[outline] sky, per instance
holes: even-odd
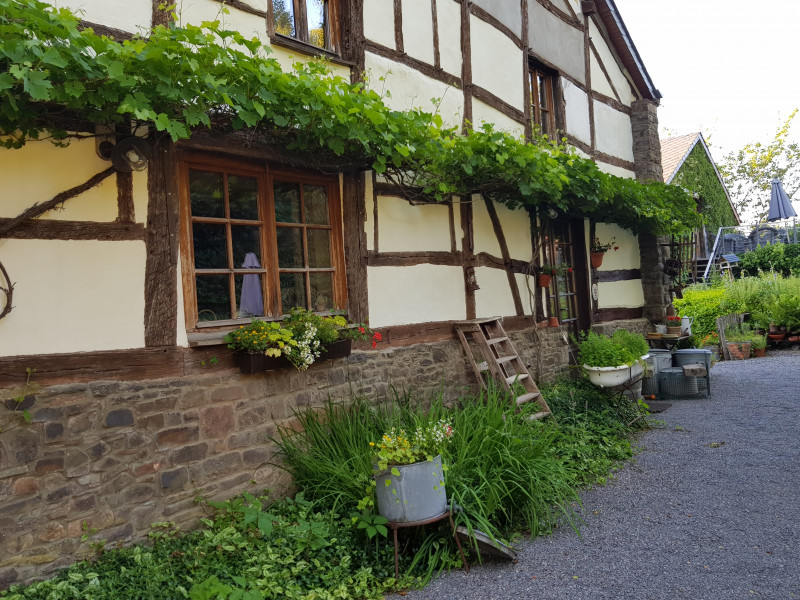
[[[681,135],[701,131],[710,143],[712,154],[718,163],[725,154],[739,149],[749,142],[769,142],[794,108],[800,108],[800,0],[669,0],[665,2],[650,0],[614,0],[654,84],[663,96],[658,113],[662,138],[667,133]],[[791,141],[800,141],[800,113],[790,133]]]

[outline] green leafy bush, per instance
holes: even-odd
[[[683,292],[683,299],[673,299],[673,304],[678,312],[684,316],[689,316],[693,318],[692,330],[694,335],[702,337],[716,331],[716,319],[728,313],[720,306],[725,293],[725,287],[710,287],[703,284],[687,287]]]
[[[625,365],[631,365],[643,355],[648,351],[639,352],[640,347],[633,336],[641,338],[637,333],[625,332],[630,335],[621,334],[616,337],[609,337],[591,331],[582,335],[579,341],[579,360],[582,364],[594,367],[609,367]],[[645,347],[648,346],[642,337]]]
[[[618,329],[611,336],[612,341],[622,346],[630,351],[636,358],[646,355],[649,351],[649,345],[642,335],[623,329]]]
[[[750,252],[742,254],[738,266],[742,276],[757,276],[761,272],[774,272],[787,277],[793,275],[800,275],[800,244],[774,244],[760,247]]]

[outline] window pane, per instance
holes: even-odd
[[[260,251],[261,247],[260,240],[260,234],[261,228],[256,226],[247,226],[231,225],[231,231],[232,239],[234,268],[249,268],[262,266]],[[248,257],[248,253],[253,255]]]
[[[230,318],[229,280],[227,275],[211,275],[209,276],[197,276],[196,280],[198,315],[198,321],[210,321]]]
[[[330,240],[330,231],[326,229],[307,229],[307,241],[309,261],[309,267],[316,268],[327,267],[331,267]]]
[[[312,310],[318,311],[331,310],[333,307],[332,278],[332,273],[326,272],[324,273],[309,273],[310,281],[311,295],[313,302]]]
[[[541,75],[537,75],[537,80],[539,96],[539,103],[540,107],[545,108],[549,108],[549,102],[547,96],[547,82],[545,77]]]
[[[222,174],[190,170],[189,178],[191,211],[193,217],[224,217],[223,178]]]
[[[308,32],[308,42],[320,48],[326,48],[326,8],[324,0],[305,0],[307,12]]]
[[[278,259],[280,268],[302,268],[305,266],[302,241],[302,230],[298,228],[280,227],[277,230]]]
[[[292,223],[301,223],[300,214],[300,195],[299,184],[286,182],[274,181],[275,210],[277,222]]]
[[[308,307],[306,299],[305,276],[303,273],[281,273],[279,277],[281,290],[281,304],[283,314],[288,314],[291,309],[297,306]]]
[[[195,262],[196,269],[224,268],[228,268],[226,234],[226,226],[220,224],[194,223],[192,228],[193,230],[193,238]]]
[[[275,32],[292,37],[296,37],[295,19],[294,12],[293,0],[272,0],[273,4],[274,24]]]
[[[256,178],[231,175],[228,178],[230,214],[230,218],[235,219],[259,220],[258,205],[258,187]]]
[[[545,134],[551,134],[550,127],[550,112],[543,110],[541,112],[541,132]]]
[[[235,295],[237,303],[237,316],[240,318],[247,318],[264,315],[263,292],[261,275],[257,274],[249,274],[247,275],[235,275],[234,279],[235,289]]]
[[[325,225],[329,224],[329,215],[327,194],[325,187],[319,186],[305,185],[303,190],[304,194],[305,214],[305,222],[308,224]]]

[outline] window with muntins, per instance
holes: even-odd
[[[339,24],[340,20],[338,0],[272,0],[272,24],[275,33],[284,36],[289,37],[322,49],[337,53],[339,52]]]
[[[271,169],[267,165],[247,164],[224,160],[210,160],[206,157],[187,160],[181,163],[183,233],[182,260],[187,327],[191,329],[258,317],[279,317],[297,306],[320,312],[343,308],[346,302],[341,219],[338,178],[314,174],[301,174]]]
[[[531,65],[529,75],[531,106],[531,120],[534,129],[538,128],[541,133],[546,134],[553,140],[556,130],[554,91],[554,77],[555,76]]]

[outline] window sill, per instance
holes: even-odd
[[[269,37],[271,44],[282,48],[298,51],[311,56],[324,58],[335,64],[352,68],[356,66],[355,62],[343,58],[339,55],[333,52],[281,34],[275,34]]]

